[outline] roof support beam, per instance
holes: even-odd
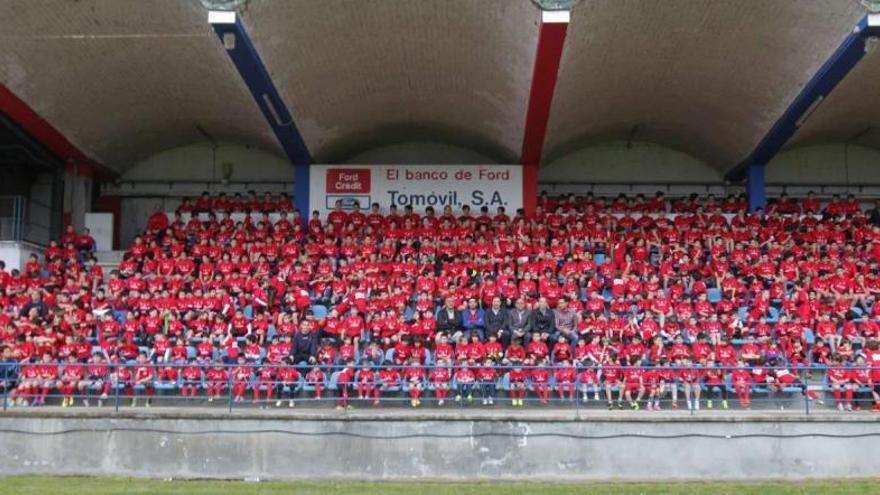
[[[560,11],[542,11],[542,22],[539,35],[528,105],[521,153],[520,157],[523,168],[523,203],[527,214],[532,214],[536,208],[538,171],[543,153],[543,148],[566,35],[571,13],[565,9]]]
[[[210,11],[209,21],[226,51],[252,95],[257,105],[272,129],[282,148],[294,166],[294,176],[295,186],[294,197],[295,205],[304,219],[308,219],[310,169],[312,158],[288,108],[282,99],[239,17],[233,11]]]
[[[803,89],[747,158],[726,174],[726,180],[735,181],[741,180],[745,174],[751,174],[747,170],[754,165],[765,166],[775,156],[797,131],[810,117],[834,89],[865,56],[868,39],[880,36],[880,14],[869,14],[861,20],[840,46],[809,81]]]

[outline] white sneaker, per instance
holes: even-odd
[[[488,405],[488,400],[484,398],[482,401],[482,405]]]
[[[695,410],[699,411],[700,409],[700,404],[698,400],[695,404]]]
[[[489,405],[493,405],[494,403],[492,398],[491,397],[488,399],[488,403]]]
[[[691,400],[687,400],[687,406],[689,410],[693,410],[694,409],[693,402]]]
[[[600,396],[598,392],[596,392],[594,396],[594,398],[597,402],[598,401],[600,400]]]
[[[437,404],[439,406],[443,406],[444,404],[444,400],[442,399],[440,399]]]

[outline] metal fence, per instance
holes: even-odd
[[[641,410],[679,409],[695,414],[708,410],[782,410],[810,415],[816,408],[847,411],[872,410],[880,399],[870,377],[878,368],[850,366],[841,369],[817,366],[793,368],[779,367],[602,367],[480,366],[440,365],[419,367],[398,365],[356,366],[307,364],[291,365],[226,364],[84,363],[6,363],[2,365],[3,409],[46,405],[111,407],[115,410],[143,405],[222,407],[229,410],[259,407],[327,407],[348,410],[356,406],[377,407],[488,407]]]

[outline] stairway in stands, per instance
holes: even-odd
[[[118,250],[115,251],[99,251],[95,253],[98,260],[98,264],[102,267],[106,279],[112,270],[117,270],[125,252],[126,251]]]

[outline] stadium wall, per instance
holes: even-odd
[[[344,162],[348,164],[377,164],[400,165],[423,164],[448,164],[477,165],[494,164],[498,162],[488,156],[473,150],[448,144],[435,142],[424,142],[414,141],[393,144],[364,151],[353,156]]]
[[[540,171],[539,182],[546,188],[555,187],[561,191],[577,189],[577,184],[620,184],[647,185],[669,183],[678,184],[683,192],[688,184],[695,186],[692,191],[702,194],[709,192],[704,186],[718,186],[710,192],[724,192],[723,174],[719,170],[688,154],[653,143],[616,141],[599,144],[567,154],[543,166]],[[852,144],[826,144],[793,149],[782,153],[767,166],[766,179],[769,185],[841,186],[880,185],[880,150]],[[618,188],[614,192],[629,192]],[[741,189],[734,185],[735,192]]]
[[[831,477],[877,477],[880,471],[875,455],[879,418],[839,417],[815,420],[769,416],[653,419],[636,419],[627,414],[603,419],[575,420],[543,414],[464,418],[398,415],[398,419],[364,416],[342,419],[301,413],[297,418],[265,411],[260,414],[234,413],[218,420],[218,415],[121,413],[117,416],[93,411],[64,416],[28,411],[27,416],[0,416],[0,475],[37,473],[184,478],[337,479],[384,479],[431,478],[455,480],[498,479],[608,480],[767,479],[794,480]]]
[[[219,183],[223,180],[236,183],[262,181],[278,181],[283,182],[292,180],[293,172],[289,161],[273,154],[259,149],[226,142],[219,142],[215,145],[209,142],[201,142],[160,152],[134,165],[120,177],[120,182],[146,182],[155,181],[184,183],[195,182],[204,188],[204,183],[209,182]]]
[[[880,150],[852,144],[827,144],[793,149],[781,154],[771,162],[766,171],[766,181],[771,184],[815,184],[840,186],[845,185],[869,185],[880,186]]]

